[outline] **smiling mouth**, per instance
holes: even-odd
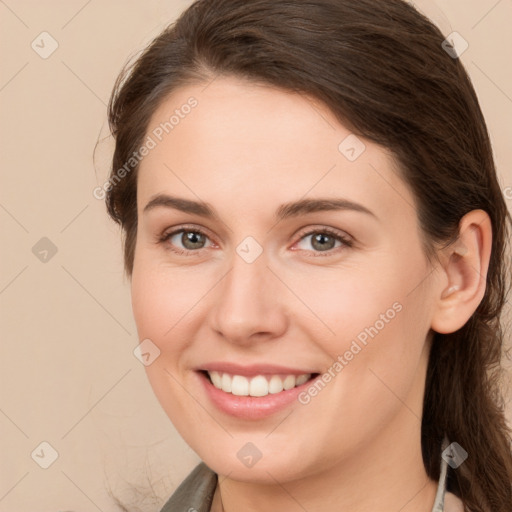
[[[230,374],[225,372],[200,370],[215,388],[236,396],[264,397],[270,394],[277,394],[302,385],[317,377],[320,373],[310,373],[298,375],[285,374],[265,375],[258,375],[251,377]]]

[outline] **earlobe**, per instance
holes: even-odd
[[[431,327],[434,331],[445,334],[454,332],[462,327],[470,318],[482,300],[485,294],[487,273],[490,259],[492,243],[492,228],[490,218],[484,210],[473,210],[464,216],[459,223],[459,237],[456,243],[442,250],[443,270],[444,274],[443,285],[437,290],[438,297],[432,319]]]

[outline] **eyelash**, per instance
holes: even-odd
[[[351,248],[354,244],[353,240],[341,234],[337,231],[331,228],[326,227],[324,228],[311,230],[300,235],[299,241],[308,236],[315,234],[326,234],[333,237],[337,241],[342,242],[343,246],[325,251],[306,251],[314,253],[314,257],[322,257],[331,256],[346,248]],[[207,234],[203,231],[194,227],[185,226],[181,226],[179,228],[167,233],[164,232],[158,239],[158,244],[166,244],[168,249],[180,255],[185,255],[195,253],[200,253],[201,249],[193,250],[185,250],[174,247],[170,244],[167,244],[170,238],[177,234],[185,232],[190,232],[199,234],[209,238]]]

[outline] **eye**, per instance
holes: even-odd
[[[346,235],[331,228],[324,227],[309,231],[301,235],[300,240],[297,245],[301,243],[313,248],[314,256],[328,256],[341,250],[353,246],[353,241]],[[172,251],[178,254],[190,255],[195,252],[199,254],[201,249],[207,248],[208,235],[201,230],[196,228],[181,226],[180,228],[164,234],[158,237],[158,243],[163,244]],[[310,251],[309,247],[298,247],[302,250]],[[304,243],[308,237],[312,237],[309,243]],[[336,247],[336,243],[340,244]]]
[[[186,227],[181,227],[181,228],[162,235],[158,240],[161,243],[166,245],[173,251],[179,254],[188,254],[194,252],[199,252],[198,250],[205,248],[206,241],[209,240],[208,236],[201,230],[194,228],[187,229]]]
[[[315,253],[328,253],[326,254],[317,254],[314,256],[328,256],[338,252],[339,249],[353,246],[353,241],[347,236],[337,231],[330,228],[320,228],[322,229],[311,230],[302,235],[299,243],[303,243],[308,237],[312,237],[309,242],[304,243],[313,248]],[[305,251],[311,250],[307,247],[299,247]],[[339,243],[338,247],[335,247],[337,241]]]

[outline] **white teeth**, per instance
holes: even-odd
[[[231,392],[232,390],[232,381],[229,375],[227,374],[223,374],[222,376],[221,385],[221,389],[226,392]]]
[[[250,382],[249,391],[249,396],[266,396],[269,391],[269,386],[267,380],[264,376],[257,376],[252,378]]]
[[[283,383],[283,386],[284,390],[287,390],[292,388],[295,387],[296,381],[296,377],[293,375],[288,375],[285,379]]]
[[[292,375],[288,375],[283,379],[278,375],[274,375],[269,379],[261,374],[250,379],[244,376],[235,375],[214,371],[209,371],[208,373],[213,384],[217,388],[225,392],[238,396],[246,396],[261,397],[278,393],[284,390],[288,390],[305,383],[311,378],[311,374],[303,374],[298,376]]]
[[[222,389],[222,378],[218,372],[214,371],[213,371],[209,373],[211,379],[213,383],[218,389]]]
[[[296,386],[302,385],[303,384],[309,379],[308,375],[301,375],[296,378]]]
[[[239,396],[249,396],[249,382],[247,378],[243,376],[235,375],[232,379],[231,386],[231,390],[232,394]]]
[[[268,388],[269,388],[269,393],[275,394],[276,393],[283,391],[283,384],[282,379],[278,376],[275,375],[271,377]]]

